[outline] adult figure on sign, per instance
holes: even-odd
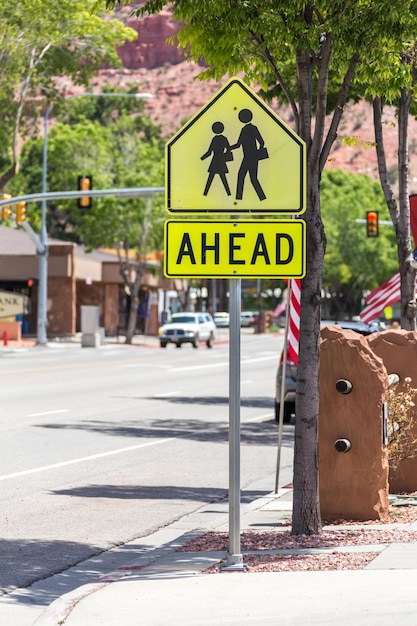
[[[201,157],[201,161],[213,154],[208,170],[209,173],[203,194],[206,197],[215,176],[218,175],[222,182],[227,195],[230,196],[231,194],[226,175],[229,171],[227,164],[227,162],[233,160],[233,154],[227,137],[222,134],[224,130],[224,123],[217,121],[212,124],[212,130],[215,135],[212,139],[208,149]]]
[[[240,201],[243,197],[245,180],[247,173],[249,175],[252,185],[258,196],[259,200],[264,200],[266,196],[258,179],[258,165],[259,161],[269,158],[268,152],[264,144],[264,141],[257,127],[251,123],[253,116],[252,112],[248,109],[242,109],[238,115],[239,119],[244,125],[240,133],[237,143],[231,146],[232,151],[242,146],[243,154],[243,158],[238,173],[236,192],[236,199]]]

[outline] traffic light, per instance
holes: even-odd
[[[377,237],[379,234],[379,226],[378,221],[379,217],[377,211],[368,211],[366,218],[366,229],[368,237]]]
[[[78,176],[78,189],[81,191],[88,191],[92,189],[92,176]],[[78,199],[78,208],[90,208],[92,204],[92,200],[91,196],[84,196]]]
[[[2,205],[1,213],[2,219],[9,219],[11,215],[12,211],[11,206],[9,205],[4,205],[3,207]],[[9,194],[3,193],[1,197],[1,200],[7,200],[13,197]]]
[[[15,211],[15,220],[17,224],[19,224],[23,223],[26,219],[26,202],[19,202],[16,204]]]

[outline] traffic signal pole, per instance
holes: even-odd
[[[29,194],[11,197],[8,199],[0,200],[0,211],[3,206],[10,205],[15,205],[21,202],[35,202],[53,200],[66,200],[77,199],[85,196],[86,192],[82,190],[64,191]],[[127,188],[117,188],[101,190],[92,190],[87,193],[92,197],[101,197],[116,196],[122,198],[148,198],[160,193],[164,193],[165,187],[142,187],[138,188],[132,187]]]
[[[71,199],[77,199],[85,196],[86,191],[79,191],[53,192],[45,192],[34,194],[23,195],[0,200],[0,214],[3,206],[13,206],[25,202],[42,202],[42,215],[40,236],[38,236],[27,222],[23,222],[20,224],[27,232],[35,244],[37,253],[39,259],[38,274],[38,307],[37,340],[37,345],[47,345],[47,288],[48,254],[46,220],[46,204],[48,200]],[[164,187],[143,187],[139,188],[125,188],[102,190],[92,190],[88,192],[89,196],[101,197],[114,196],[122,198],[149,198],[164,191]]]

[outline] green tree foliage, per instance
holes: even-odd
[[[417,49],[415,37],[415,5],[411,3],[409,11],[405,10],[398,18],[400,24],[408,24],[408,33],[390,42],[390,46],[381,48],[381,62],[367,67],[362,65],[362,71],[358,74],[356,88],[359,93],[364,93],[372,99],[375,140],[379,177],[395,232],[398,257],[398,264],[401,280],[401,327],[408,330],[416,330],[416,315],[415,286],[416,270],[411,262],[413,249],[410,238],[410,228],[408,131],[410,112],[415,112],[415,93],[417,74]],[[386,126],[383,115],[385,105],[395,106],[397,115],[397,165],[388,167],[384,144]]]
[[[360,312],[362,295],[365,290],[372,290],[397,271],[398,265],[396,250],[394,228],[387,226],[380,226],[378,238],[367,238],[365,224],[357,223],[357,219],[365,219],[367,210],[379,210],[379,220],[389,221],[389,214],[380,185],[365,175],[352,175],[339,170],[325,170],[321,184],[321,201],[323,220],[326,229],[327,243],[324,265],[323,288],[326,298],[323,303],[322,310],[324,316],[339,319],[350,318]]]
[[[67,101],[67,111],[61,111],[62,119],[50,129],[48,144],[48,191],[77,190],[79,174],[92,176],[94,189],[110,189],[128,187],[164,187],[164,145],[158,128],[142,115],[143,103],[132,98],[85,98]],[[142,277],[147,268],[146,255],[153,250],[162,248],[164,212],[163,195],[159,194],[152,199],[121,199],[113,196],[93,199],[91,207],[87,209],[79,208],[77,201],[62,200],[48,203],[47,228],[49,236],[84,244],[89,251],[98,247],[113,248],[118,252],[121,272],[132,301],[132,318],[129,322],[127,340],[131,341],[136,325],[137,302]],[[14,193],[34,193],[39,191],[42,171],[42,140],[27,141],[22,151],[21,172],[13,181]],[[27,205],[32,226],[40,223],[40,204]]]
[[[304,216],[307,226],[307,273],[302,283],[300,325],[300,344],[296,406],[294,473],[293,534],[313,534],[321,531],[318,480],[319,345],[323,267],[326,239],[321,213],[320,192],[321,176],[337,133],[346,103],[355,78],[361,79],[359,85],[366,85],[373,72],[383,72],[389,57],[392,63],[400,54],[401,43],[413,37],[416,30],[417,6],[413,0],[206,0],[172,0],[173,16],[184,24],[177,38],[194,60],[204,59],[208,67],[202,77],[212,76],[220,79],[229,74],[243,73],[249,82],[262,85],[264,92],[272,91],[291,106],[295,122],[295,129],[307,144],[307,209]],[[138,14],[158,13],[166,3],[162,0],[148,0]],[[388,74],[386,90],[391,90],[393,75]],[[326,113],[332,112],[330,124],[326,124]]]
[[[115,46],[136,37],[136,32],[124,26],[121,22],[104,15],[105,3],[101,0],[19,0],[19,2],[0,2],[0,21],[2,25],[0,39],[0,116],[2,120],[0,131],[0,189],[15,175],[18,165],[18,139],[21,132],[36,129],[36,119],[40,114],[45,103],[59,98],[59,78],[64,76],[71,79],[75,84],[87,85],[90,78],[106,63],[116,66],[120,63]]]

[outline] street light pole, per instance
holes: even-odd
[[[41,205],[41,227],[40,234],[41,250],[37,252],[38,256],[38,304],[37,327],[37,345],[47,345],[47,285],[48,263],[47,229],[46,222],[46,199],[43,199]],[[43,162],[42,167],[42,193],[46,193],[47,189],[47,160],[48,138],[48,130],[49,116],[53,107],[51,103],[45,113],[44,120]]]
[[[47,291],[48,269],[48,250],[47,235],[46,206],[46,199],[43,199],[41,206],[41,222],[40,237],[41,249],[37,252],[39,260],[38,267],[38,298],[37,321],[37,344],[47,346]],[[51,103],[46,110],[44,117],[44,134],[42,164],[42,192],[44,195],[47,191],[47,171],[48,163],[47,159],[48,147],[48,140],[49,118],[53,108],[53,103]],[[136,94],[124,93],[103,93],[86,92],[78,94],[72,94],[65,97],[64,100],[83,97],[126,97],[138,99],[151,99],[153,96],[149,93],[140,93]]]

